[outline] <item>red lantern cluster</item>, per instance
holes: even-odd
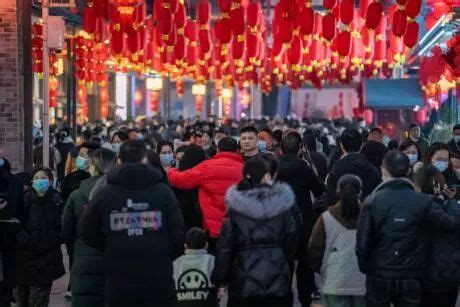
[[[33,59],[32,68],[33,72],[38,74],[41,76],[43,73],[43,24],[37,22],[32,25],[32,61]]]
[[[198,0],[196,20],[188,18],[183,0],[155,0],[153,6],[153,16],[146,16],[146,2],[142,0],[88,0],[84,15],[84,29],[90,34],[88,39],[95,47],[106,38],[107,28],[110,35],[110,46],[107,50],[107,58],[116,63],[113,69],[125,72],[129,70],[144,73],[154,70],[171,77],[172,81],[181,82],[183,77],[194,78],[199,84],[211,79],[223,87],[237,86],[241,88],[250,84],[259,84],[263,91],[268,92],[275,85],[286,84],[296,89],[306,83],[319,88],[325,83],[341,82],[345,84],[358,77],[384,77],[390,75],[393,67],[404,63],[406,54],[417,42],[419,28],[414,19],[420,11],[420,0],[400,0],[386,12],[379,0],[360,1],[360,7],[355,9],[353,0],[324,0],[325,13],[313,10],[310,0],[281,0],[275,5],[273,24],[268,25],[259,1],[252,1],[242,4],[241,0],[218,0],[220,15],[211,27],[211,5],[209,0]],[[101,73],[102,60],[95,60],[94,68],[90,58],[95,54],[86,46],[81,48],[89,55],[76,60],[84,62],[77,72],[78,80],[92,81],[92,70],[97,81]],[[273,42],[267,43],[271,37]]]

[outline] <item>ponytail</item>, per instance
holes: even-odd
[[[362,182],[360,178],[354,175],[345,175],[340,178],[338,185],[338,193],[339,199],[342,205],[342,217],[347,220],[353,220],[358,218],[359,213],[360,209],[359,204],[359,198],[361,193],[362,187]]]
[[[252,189],[256,186],[260,185],[263,178],[267,173],[270,173],[270,165],[268,161],[258,158],[253,158],[246,162],[243,168],[243,179],[238,183],[237,189],[241,191]]]

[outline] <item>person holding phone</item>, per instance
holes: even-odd
[[[460,255],[458,252],[460,249],[460,237],[457,232],[442,231],[433,227],[428,230],[430,234],[429,238],[428,263],[426,267],[425,278],[422,279],[422,307],[440,306],[447,307],[455,307],[458,294],[458,287],[460,284]],[[460,216],[460,209],[455,199],[455,190],[446,185],[445,179],[439,171],[433,166],[422,167],[416,174],[415,179],[416,185],[420,191],[433,197],[435,204],[449,214]]]

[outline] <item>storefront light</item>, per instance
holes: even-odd
[[[222,98],[224,98],[228,99],[232,98],[233,94],[233,90],[230,88],[224,88],[222,91]]]
[[[163,81],[161,77],[152,77],[146,79],[146,86],[147,90],[154,91],[158,91],[162,90],[163,86]]]
[[[192,87],[192,94],[198,96],[202,96],[206,95],[206,86],[202,84],[194,84]]]

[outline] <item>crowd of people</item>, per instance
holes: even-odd
[[[368,129],[362,121],[308,121],[269,119],[244,121],[184,120],[163,122],[157,119],[123,123],[99,122],[80,127],[75,140],[67,128],[53,129],[49,168],[43,167],[43,144],[36,138],[33,173],[13,173],[8,157],[0,157],[0,306],[37,307],[48,306],[53,282],[66,274],[62,252],[68,253],[70,277],[68,297],[73,307],[219,306],[225,298],[229,307],[261,306],[290,307],[296,299],[305,307],[321,296],[325,305],[333,307],[392,306],[455,307],[460,278],[460,125],[454,126],[450,143],[430,142],[422,136],[420,126],[413,124],[400,139],[390,140],[379,127]]]

